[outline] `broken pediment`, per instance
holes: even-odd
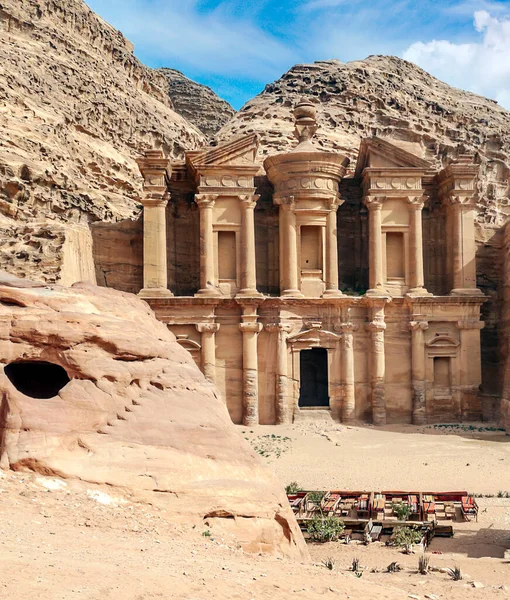
[[[355,177],[360,178],[365,168],[388,169],[416,169],[427,170],[431,168],[431,164],[423,159],[385,140],[375,137],[362,140],[356,166]]]
[[[256,134],[253,134],[236,138],[227,142],[214,146],[186,153],[186,162],[190,169],[195,172],[206,170],[211,167],[246,167],[253,166],[258,148],[258,138]]]

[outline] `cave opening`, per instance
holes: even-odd
[[[27,396],[38,399],[48,399],[57,395],[70,381],[69,375],[64,368],[59,365],[53,363],[42,361],[20,361],[7,364],[4,370],[7,377],[18,391]]]

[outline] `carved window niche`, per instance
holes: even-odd
[[[201,345],[194,341],[188,338],[188,334],[177,334],[176,337],[178,343],[190,353],[197,366],[200,368],[201,364]]]
[[[461,416],[461,393],[459,389],[460,382],[459,378],[460,356],[460,342],[449,332],[436,331],[426,344],[426,377],[428,382],[427,391],[427,422],[449,422],[458,420]]]
[[[309,219],[300,219],[298,246],[298,257],[300,268],[300,290],[307,297],[321,297],[326,287],[324,266],[325,246],[326,238],[325,240],[326,223],[325,218],[316,218]]]
[[[239,266],[240,262],[240,231],[238,226],[232,225],[214,225],[214,232],[215,258],[215,273],[219,288],[222,294],[228,296],[232,296],[236,294],[240,287],[240,282],[239,278],[240,272]]]

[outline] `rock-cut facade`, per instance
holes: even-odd
[[[321,150],[313,140],[317,128],[315,104],[303,99],[294,109],[297,143],[292,150],[267,157],[262,166],[257,160],[258,139],[254,133],[213,146],[187,152],[183,161],[171,161],[158,150],[149,152],[138,162],[144,178],[143,219],[143,286],[139,293],[193,357],[207,378],[217,386],[235,424],[278,424],[322,416],[341,422],[406,423],[418,424],[481,419],[480,309],[486,297],[476,287],[475,206],[478,168],[472,156],[461,154],[441,170],[392,142],[374,136],[361,141],[356,165],[339,153]],[[119,273],[115,285],[127,287]]]

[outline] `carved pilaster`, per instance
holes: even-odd
[[[207,379],[212,383],[215,383],[216,367],[216,348],[215,335],[219,329],[220,325],[216,323],[210,323],[209,322],[196,324],[197,331],[201,333],[201,344],[202,348],[201,357],[201,363],[202,371]]]
[[[218,194],[196,194],[195,199],[200,211],[200,288],[196,295],[199,296],[216,296],[220,295],[215,276],[214,249],[213,220],[213,210]]]
[[[254,320],[251,320],[240,323],[239,327],[243,335],[243,424],[247,426],[259,424],[258,397],[258,367],[257,344],[258,333],[262,330],[262,325]],[[252,319],[256,318],[256,316],[251,315],[246,318]]]
[[[383,259],[382,238],[382,207],[386,197],[378,196],[366,196],[363,200],[369,211],[369,285],[370,289],[367,291],[367,295],[387,295],[384,285]]]
[[[241,263],[240,267],[241,277],[241,288],[238,294],[240,296],[260,296],[256,288],[256,250],[254,220],[254,211],[259,195],[241,195],[238,197],[241,207]]]
[[[371,393],[372,415],[374,424],[379,425],[384,425],[386,421],[385,386],[385,348],[384,333],[386,329],[386,324],[384,321],[384,303],[379,305],[375,305],[370,309],[372,316],[372,320],[366,324],[366,329],[370,332],[371,338]]]
[[[412,411],[413,424],[420,425],[427,423],[426,406],[426,390],[425,381],[426,377],[425,358],[425,348],[424,331],[428,329],[428,322],[418,315],[415,315],[409,324],[409,328],[412,333],[412,377],[413,399],[413,413]]]
[[[335,325],[335,331],[342,332],[342,373],[343,383],[342,422],[346,423],[350,423],[354,422],[356,414],[355,395],[354,349],[354,340],[353,336],[354,332],[358,330],[358,325],[351,322],[345,322]]]
[[[275,406],[276,418],[276,424],[288,424],[292,422],[292,408],[290,405],[288,394],[288,361],[287,338],[292,329],[291,325],[282,323],[267,323],[264,328],[270,333],[275,333],[278,335],[277,356],[277,361],[275,377],[275,392],[276,402]]]

